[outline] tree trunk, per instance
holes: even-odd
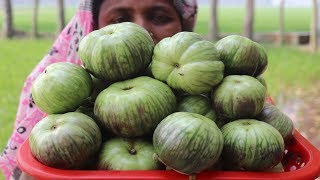
[[[312,0],[312,5],[313,9],[312,16],[311,28],[310,37],[310,43],[311,49],[314,53],[318,48],[318,31],[317,33],[318,29],[318,11],[317,0]]]
[[[5,38],[11,38],[14,34],[13,22],[12,9],[11,1],[9,0],[4,0],[4,8],[3,27],[3,34]]]
[[[284,39],[285,25],[284,12],[285,0],[280,0],[279,9],[279,44],[282,45],[284,44]]]
[[[246,0],[245,16],[244,23],[244,36],[250,39],[253,39],[253,31],[254,15],[254,0]]]
[[[316,23],[317,27],[316,25],[317,29],[316,28],[317,32],[317,38],[316,36],[317,39],[317,43],[319,47],[320,40],[320,36],[319,38],[320,32],[320,20],[319,16],[320,18],[320,13],[319,9],[320,5],[320,1],[318,0],[316,0],[316,3],[317,7],[316,8],[317,14],[316,18],[317,16],[317,25]]]
[[[58,17],[58,32],[61,32],[63,29],[65,25],[64,4],[64,0],[57,0]]]
[[[38,35],[38,20],[37,22],[38,16],[39,0],[34,0],[33,13],[33,21],[32,19],[33,23],[32,30],[32,35],[33,37],[37,37]]]
[[[217,18],[218,14],[217,10],[218,8],[218,0],[211,0],[211,5],[210,9],[211,9],[209,25],[209,37],[208,35],[209,40],[213,41],[217,41],[219,37],[218,32],[218,16]]]

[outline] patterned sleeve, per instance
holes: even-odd
[[[38,64],[27,78],[23,86],[20,98],[20,100],[13,131],[7,144],[0,157],[0,168],[7,179],[19,179],[21,172],[17,166],[16,157],[17,150],[20,146],[28,137],[32,129],[38,121],[40,121],[46,114],[40,111],[33,101],[31,91],[32,84],[37,77],[42,73],[47,66],[53,63],[60,62],[71,62],[77,64],[82,64],[77,54],[79,41],[92,30],[92,13],[88,11],[79,10],[75,16],[71,20],[58,37],[50,50]]]

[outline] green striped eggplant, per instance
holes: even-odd
[[[98,169],[103,170],[151,170],[164,169],[164,165],[154,157],[155,152],[153,147],[152,142],[146,140],[141,138],[129,138],[131,139],[115,137],[108,140],[104,143],[101,149],[98,160],[97,165]]]
[[[88,99],[89,102],[93,104],[94,104],[96,98],[101,91],[108,87],[111,83],[107,82],[104,81],[93,76],[91,76],[92,78],[93,83],[93,87],[90,97]]]
[[[105,129],[121,137],[136,137],[151,134],[159,122],[168,115],[175,111],[177,105],[175,96],[169,86],[162,82],[146,76],[143,76],[132,79],[114,83],[100,93],[95,101],[94,110],[95,115]]]
[[[161,161],[166,165],[181,173],[188,174],[195,174],[207,169],[218,161],[222,151],[223,145],[223,136],[220,130],[212,120],[199,114],[187,112],[175,112],[161,121],[155,130],[153,136],[153,143],[156,153]]]
[[[266,89],[268,89],[267,83],[263,75],[259,75],[261,76],[256,77],[259,82],[264,86],[265,86]]]
[[[271,125],[277,129],[280,133],[284,139],[285,143],[289,142],[292,139],[294,131],[294,124],[292,120],[285,114],[279,109],[276,106],[266,102],[264,107],[261,112],[261,114],[260,112],[256,118],[257,119],[263,121]]]
[[[225,75],[248,75],[256,77],[263,73],[266,69],[268,64],[268,57],[266,51],[263,46],[245,37],[238,35],[229,35],[215,43],[215,46],[220,55],[220,59],[225,65]]]
[[[244,75],[231,75],[224,78],[221,84],[213,91],[211,97],[215,111],[221,116],[231,120],[241,119],[246,118],[253,118],[260,113],[264,105],[266,97],[267,91],[265,87],[255,78],[250,76]]]
[[[93,107],[81,106],[74,112],[78,112],[86,115],[90,117],[94,120],[96,119],[94,115],[94,111]]]
[[[210,92],[212,88],[218,84],[223,79],[224,69],[224,64],[219,59],[219,55],[212,42],[204,40],[199,34],[192,32],[180,32],[173,36],[163,39],[155,46],[152,60],[151,69],[153,76],[157,79],[167,83],[171,87],[174,89],[183,91],[192,94],[198,94]]]
[[[200,114],[208,118],[213,120],[217,125],[220,128],[225,124],[223,120],[219,118],[218,117],[211,104],[210,98],[207,97],[203,95],[186,95],[182,97],[182,98],[178,103],[177,111],[182,112],[190,112]]]
[[[234,121],[230,122],[223,126],[221,130],[224,138],[224,145],[222,154],[222,158],[224,161],[226,170],[227,169],[245,171],[263,171],[267,169],[271,168],[277,165],[282,160],[284,153],[284,143],[283,139],[281,135],[275,128],[268,124],[264,122],[253,119],[241,119]]]
[[[102,142],[101,133],[96,123],[88,116],[78,112],[71,112],[63,114],[55,114],[47,116],[37,123],[31,131],[29,138],[30,148],[32,155],[42,163],[47,166],[62,169],[81,169],[86,168],[88,164],[99,151]]]
[[[74,64],[67,62],[57,62],[59,63],[50,64],[35,80],[32,86],[32,97],[35,103],[39,108],[39,109],[48,114],[52,114],[63,113],[74,111],[90,96],[93,86],[92,79],[90,75],[84,68],[79,65]]]
[[[112,24],[98,30],[96,30],[90,33],[81,40],[79,46],[79,56],[83,63],[86,69],[96,77],[110,82],[120,81],[136,77],[140,72],[145,71],[152,59],[154,43],[148,32],[142,27],[136,24],[129,22],[122,22],[124,23]]]

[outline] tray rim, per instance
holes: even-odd
[[[142,179],[189,179],[188,175],[178,173],[173,170],[150,170],[146,171],[140,170],[129,171],[91,170],[65,170],[49,167],[42,164],[32,156],[29,146],[29,141],[27,138],[24,143],[19,148],[17,154],[17,159],[18,165],[22,171],[38,179],[104,179],[108,180],[115,179],[129,179],[127,180]],[[196,175],[196,179],[228,180],[243,179],[249,180],[262,179],[275,179],[273,178],[282,179],[316,179],[320,174],[320,151],[315,147],[295,129],[293,136],[293,141],[303,150],[308,154],[307,163],[301,168],[293,171],[279,172],[250,172],[228,171],[205,171]]]

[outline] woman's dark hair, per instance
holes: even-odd
[[[97,29],[98,27],[98,20],[100,8],[101,5],[104,0],[94,0],[93,3],[92,9],[93,11],[93,15],[94,29]]]

